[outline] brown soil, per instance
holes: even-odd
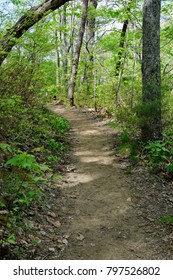
[[[129,164],[128,160],[123,158],[115,152],[115,130],[106,125],[86,112],[80,112],[76,109],[66,109],[62,106],[50,106],[54,112],[67,118],[71,124],[70,138],[72,150],[70,154],[71,158],[71,162],[67,167],[67,171],[61,182],[59,182],[52,187],[52,198],[48,203],[51,219],[60,220],[61,224],[60,232],[56,233],[52,231],[51,227],[45,227],[45,231],[41,230],[41,233],[46,236],[44,244],[34,258],[61,259],[92,259],[96,260],[101,259],[171,259],[173,255],[172,246],[172,230],[171,225],[162,225],[159,221],[159,217],[172,210],[172,203],[168,203],[166,194],[171,191],[171,185],[165,187],[161,180],[148,174],[141,165],[135,167],[132,174],[126,174],[123,169]],[[45,232],[50,229],[51,235]],[[58,191],[58,198],[55,196]],[[160,194],[165,192],[165,196]]]

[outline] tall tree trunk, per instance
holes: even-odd
[[[136,26],[137,25],[133,24],[134,37],[133,42],[134,40],[134,45],[133,58],[132,79],[131,93],[130,96],[130,107],[132,111],[133,108],[134,97],[135,85],[135,79],[136,63],[137,59],[136,48]]]
[[[75,52],[73,61],[72,65],[72,69],[69,86],[68,94],[68,98],[71,106],[74,106],[74,93],[76,81],[77,72],[78,68],[79,61],[81,49],[83,41],[83,38],[85,30],[85,26],[87,17],[88,5],[88,0],[83,0],[82,7],[82,15],[80,27],[78,35],[77,44],[75,50]]]
[[[122,30],[121,33],[119,45],[118,60],[116,64],[115,71],[115,76],[119,76],[121,66],[122,62],[123,55],[124,51],[124,47],[126,35],[128,25],[129,21],[127,20],[125,20],[123,24]]]
[[[121,32],[120,38],[118,55],[118,59],[116,63],[115,70],[115,75],[116,77],[119,76],[120,70],[122,63],[123,56],[124,52],[124,48],[126,37],[127,30],[129,22],[129,15],[131,8],[131,3],[135,0],[130,0],[127,5],[126,10],[126,14],[127,12],[126,17],[128,17],[124,20]]]
[[[126,51],[124,51],[123,62],[122,61],[122,66],[120,70],[119,77],[118,85],[115,92],[115,108],[117,111],[119,104],[119,92],[121,87],[123,75],[124,70],[125,66],[126,57],[127,55]]]
[[[58,87],[60,83],[60,62],[59,49],[58,38],[59,40],[58,35],[58,31],[59,30],[55,29],[55,46],[56,50],[55,48],[56,56],[56,86]]]
[[[162,133],[161,116],[161,83],[160,60],[160,18],[161,0],[145,0],[143,8],[143,42],[142,65],[142,96],[143,104],[141,110],[141,128],[142,132],[141,136],[144,141],[157,139],[161,138]]]
[[[60,39],[59,32],[57,27],[57,23],[58,25],[59,23],[58,21],[55,13],[53,13],[53,20],[56,26],[54,31],[55,37],[55,50],[56,66],[56,86],[58,87],[60,84],[60,62],[59,47],[59,43]]]
[[[62,16],[62,26],[64,30],[63,29],[62,36],[62,66],[63,76],[63,80],[64,88],[65,88],[64,92],[66,92],[68,88],[67,86],[68,80],[67,81],[68,65],[68,50],[67,33],[67,7],[66,3],[63,7]]]
[[[85,65],[85,79],[87,86],[87,93],[90,94],[92,93],[94,86],[94,54],[95,36],[95,24],[96,20],[95,16],[92,11],[91,15],[89,12],[87,22],[86,42],[86,47],[87,53]],[[90,4],[94,9],[95,10],[97,9],[98,1],[96,0],[90,0],[89,2]]]
[[[72,12],[71,14],[70,19],[70,44],[68,48],[68,52],[70,53],[70,68],[72,68],[72,63],[74,55],[74,42],[75,38],[74,40],[75,30],[74,26],[75,20],[75,16]],[[73,10],[74,9],[73,2],[70,3],[71,10]]]
[[[46,0],[45,2],[37,6],[32,7],[31,9],[26,12],[2,38],[0,42],[0,65],[1,65],[7,56],[8,54],[16,43],[18,38],[20,38],[23,34],[25,32],[31,27],[45,16],[57,9],[63,5],[67,2],[71,1],[69,0]]]

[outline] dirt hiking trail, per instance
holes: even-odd
[[[109,127],[103,122],[93,118],[92,116],[85,112],[79,112],[76,108],[66,109],[62,106],[51,106],[51,110],[69,120],[71,124],[70,136],[72,143],[71,162],[67,172],[61,183],[61,190],[62,200],[60,210],[60,214],[64,221],[62,228],[63,232],[68,244],[64,248],[57,256],[48,256],[53,259],[84,259],[89,260],[134,259],[158,259],[162,258],[161,254],[158,250],[153,237],[146,237],[144,219],[140,217],[139,212],[136,208],[137,203],[132,185],[132,180],[130,176],[126,174],[122,168],[121,160],[115,153],[115,130]]]

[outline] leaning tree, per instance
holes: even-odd
[[[0,65],[1,65],[9,53],[15,45],[17,41],[23,34],[25,32],[31,27],[45,16],[57,9],[63,5],[67,2],[71,1],[69,0],[46,0],[45,2],[39,5],[35,6],[30,9],[15,23],[13,27],[9,29],[7,33],[1,38],[0,43]]]

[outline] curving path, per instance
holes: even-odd
[[[150,246],[146,243],[143,228],[139,225],[142,223],[136,213],[135,205],[133,201],[133,195],[129,177],[124,172],[121,167],[120,161],[113,148],[115,135],[115,131],[100,121],[96,120],[90,115],[84,112],[80,112],[75,109],[65,109],[61,106],[52,106],[51,109],[56,113],[65,117],[70,121],[72,128],[70,134],[72,141],[72,150],[71,152],[72,162],[62,182],[61,188],[64,199],[64,205],[61,209],[61,216],[64,217],[63,231],[68,241],[65,248],[58,257],[60,259],[108,259],[157,259],[159,256],[154,256]]]

